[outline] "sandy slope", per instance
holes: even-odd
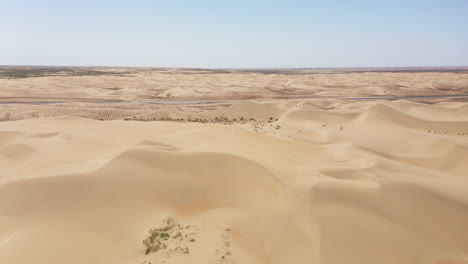
[[[332,102],[241,102],[201,113],[206,117],[224,116],[229,118],[252,117],[255,121],[235,122],[230,125],[219,123],[179,122],[97,121],[65,114],[19,121],[1,122],[0,130],[0,263],[16,264],[31,263],[89,263],[138,264],[148,260],[154,263],[348,263],[363,264],[468,263],[468,105],[461,103],[442,103],[431,105],[406,102],[369,102],[338,105]],[[190,248],[190,254],[162,251],[146,255],[142,242],[151,227],[161,226],[165,217],[174,216],[179,222],[193,227],[195,242],[183,241],[183,245]],[[181,117],[184,109],[163,109],[167,115]]]

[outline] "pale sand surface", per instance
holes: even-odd
[[[77,102],[52,105],[0,105],[0,139],[0,263],[11,264],[35,263],[42,264],[108,263],[117,264],[162,263],[290,263],[413,264],[417,263],[452,264],[468,264],[468,103],[432,101],[428,103],[404,101],[332,101],[281,100],[268,99],[209,105],[157,105],[138,103],[107,105]],[[30,84],[34,96],[49,98],[63,90],[63,98],[113,98],[110,93],[97,96],[97,89],[84,87],[86,82],[70,81],[70,89],[54,86],[51,79],[63,76],[0,80],[1,96],[22,97]],[[186,228],[187,237],[147,256],[142,241],[150,228],[163,226],[166,217],[173,217]],[[253,76],[241,74],[213,80],[210,89],[230,83],[245,83],[244,96],[256,80],[247,80]],[[457,93],[466,92],[465,74],[458,74],[459,81],[442,75],[458,73],[431,73],[442,83],[459,82]],[[422,83],[424,73],[404,73],[424,91],[447,92]],[[134,99],[146,91],[141,92],[115,95],[116,99]],[[172,93],[187,93],[189,98],[199,98],[184,88],[171,88]],[[395,78],[403,73],[380,73],[382,78]],[[103,76],[88,77],[89,82],[106,82]],[[328,88],[327,94],[341,94],[341,88]],[[268,78],[301,78],[294,76],[273,74]],[[189,249],[189,253],[176,250],[176,246]],[[192,75],[185,80],[188,89]]]

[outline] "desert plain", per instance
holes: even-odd
[[[232,69],[216,70],[194,69],[46,67],[6,67],[0,67],[0,264],[105,264],[194,263],[217,264],[293,264],[306,263],[329,264],[468,264],[468,68],[320,69]]]

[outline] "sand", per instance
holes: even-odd
[[[389,101],[282,100],[267,97],[263,99],[211,105],[150,105],[139,102],[108,105],[79,102],[54,105],[3,105],[0,109],[0,182],[0,263],[15,264],[109,263],[118,264],[162,263],[258,263],[287,264],[291,263],[412,264],[418,263],[451,264],[468,263],[468,102],[413,102],[405,100]],[[165,242],[167,248],[146,254],[143,242],[151,228],[163,227],[170,216],[181,225],[181,239],[174,232]],[[3,95],[14,82],[50,83],[49,77],[0,80]],[[240,76],[229,76],[239,82],[250,82]],[[287,79],[288,75],[274,75],[262,77]],[[81,97],[88,89],[74,89]],[[416,83],[420,73],[412,73]],[[218,82],[227,85],[220,75]],[[11,95],[18,98],[22,91]],[[329,93],[340,93],[332,88]]]

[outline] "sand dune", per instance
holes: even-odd
[[[317,97],[355,97],[385,95],[403,96],[466,93],[468,86],[466,70],[402,69],[286,70],[258,70],[35,68],[10,71],[9,67],[0,67],[0,101],[14,104],[0,104],[0,264],[42,264],[84,263],[143,264],[219,263],[286,264],[294,263],[346,264],[468,264],[468,104],[463,99],[425,98],[406,100],[331,100]],[[194,100],[199,99],[250,99],[232,102],[166,105],[143,103],[149,100]],[[19,103],[44,101],[61,103],[36,105]],[[117,104],[103,104],[102,101],[121,101]]]
[[[150,108],[149,115],[164,110],[167,116],[177,118],[189,115],[210,118],[221,116],[231,119],[230,123],[173,121],[144,122],[118,120],[102,122],[87,118],[76,119],[65,114],[2,123],[0,130],[0,162],[2,169],[0,195],[0,263],[144,263],[294,263],[468,263],[468,190],[466,158],[468,154],[468,121],[465,114],[467,105],[459,103],[430,105],[403,101],[353,103],[337,105],[326,103],[265,101],[261,102],[241,102],[228,106],[188,112],[187,108]],[[193,228],[194,241],[180,242],[191,252],[162,251],[146,255],[142,242],[150,228],[159,226],[170,216]],[[29,106],[39,113],[50,111],[51,106]],[[118,110],[127,113],[135,110],[123,107]],[[78,106],[62,105],[64,109]]]

